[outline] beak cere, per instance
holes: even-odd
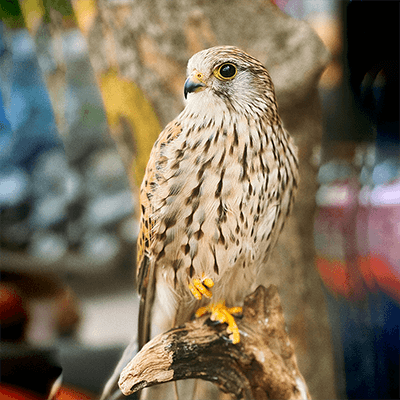
[[[187,99],[187,95],[188,93],[192,93],[198,91],[199,88],[205,87],[205,84],[200,80],[202,76],[198,73],[197,73],[193,75],[188,77],[185,82],[184,87],[184,95],[185,99]]]

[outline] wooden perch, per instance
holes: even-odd
[[[157,336],[147,343],[125,368],[120,375],[119,386],[124,394],[129,395],[143,388],[166,382],[184,379],[197,378],[213,382],[219,386],[222,391],[232,394],[236,399],[310,399],[307,386],[298,368],[294,350],[287,333],[279,295],[276,286],[272,285],[267,289],[261,285],[250,295],[246,297],[243,309],[243,317],[236,319],[240,331],[241,339],[240,344],[232,345],[226,332],[226,324],[218,324],[211,322],[207,316],[191,321],[182,326]]]

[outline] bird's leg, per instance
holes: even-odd
[[[217,321],[221,323],[227,323],[228,325],[227,332],[230,333],[230,338],[234,344],[239,343],[240,341],[240,336],[238,327],[232,314],[240,314],[242,311],[242,307],[233,307],[229,308],[225,306],[225,301],[213,303],[199,308],[195,314],[197,318],[207,313],[211,313],[210,319],[213,321]],[[205,277],[201,279],[195,278],[188,285],[191,292],[197,300],[201,300],[203,295],[208,298],[212,298],[212,293],[209,289],[214,286],[213,280]]]
[[[240,335],[239,330],[233,315],[232,314],[242,314],[242,307],[233,307],[229,308],[225,306],[225,301],[221,302],[215,303],[199,308],[195,314],[197,318],[207,313],[211,313],[210,319],[213,321],[217,321],[221,323],[227,323],[228,325],[227,332],[231,334],[229,337],[234,345],[240,342]]]

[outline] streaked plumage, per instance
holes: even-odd
[[[185,108],[180,115],[165,128],[154,145],[141,188],[140,198],[142,210],[141,228],[138,245],[138,287],[141,298],[139,329],[139,342],[141,347],[149,338],[149,326],[155,322],[162,331],[180,324],[191,318],[197,308],[207,302],[225,300],[228,306],[240,305],[245,297],[258,285],[257,274],[264,264],[290,210],[298,178],[295,148],[289,136],[283,128],[278,114],[272,82],[266,69],[255,59],[237,48],[228,46],[211,48],[196,54],[189,60],[187,72],[192,85]],[[201,279],[206,277],[213,279],[212,299],[195,300],[187,285],[195,278]],[[237,73],[232,80],[219,80],[214,71],[226,62],[237,67]]]

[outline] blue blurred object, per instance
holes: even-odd
[[[21,29],[13,33],[9,40],[9,51],[3,52],[2,57],[12,58],[9,60],[2,60],[2,65],[11,61],[11,71],[8,76],[9,80],[1,80],[0,89],[3,94],[7,92],[9,99],[3,98],[3,106],[13,133],[12,147],[9,152],[9,160],[14,164],[30,172],[37,157],[44,152],[55,147],[62,148],[62,143],[58,135],[51,104],[46,87],[41,75],[35,53],[34,43],[26,29]],[[5,40],[3,35],[0,40]]]
[[[11,155],[13,147],[13,136],[11,126],[6,116],[3,104],[3,99],[0,91],[0,210],[21,203],[28,196],[28,184],[29,180],[24,170],[13,165]]]
[[[2,227],[1,234],[1,241],[9,245],[11,249],[23,248],[28,242],[33,228],[30,220],[34,203],[34,193],[32,189],[32,172],[39,157],[49,151],[56,149],[63,151],[62,142],[58,136],[52,108],[45,84],[41,75],[35,53],[34,44],[26,29],[20,29],[4,34],[5,27],[0,26],[0,47],[1,51],[0,60],[0,164],[0,207]]]
[[[58,59],[54,53],[54,42],[48,24],[42,24],[33,40],[26,29],[6,29],[0,22],[0,208],[2,227],[0,234],[0,246],[7,251],[26,250],[24,256],[31,256],[30,261],[38,260],[39,269],[43,265],[58,268],[64,272],[69,271],[84,273],[107,272],[123,249],[130,249],[135,238],[125,234],[119,226],[128,226],[133,216],[134,204],[124,166],[109,135],[106,117],[101,97],[88,56],[86,42],[78,28],[62,31]],[[63,142],[59,136],[52,107],[44,78],[55,74],[60,63],[64,72],[63,89],[55,99]],[[55,263],[62,260],[58,267]]]
[[[31,172],[37,158],[43,153],[53,148],[62,148],[62,143],[58,136],[53,113],[47,90],[40,73],[35,55],[34,44],[27,31],[23,29],[16,31],[11,35],[7,37],[7,43],[4,43],[5,37],[1,28],[0,33],[0,46],[2,50],[0,58],[0,70],[1,74],[0,87],[0,173],[2,178],[11,176],[15,178],[8,178],[9,185],[11,179],[19,183],[18,188],[22,186],[21,176]],[[23,199],[10,193],[9,205],[20,203]],[[5,202],[6,193],[2,191],[2,197]],[[8,186],[2,186],[6,191]],[[15,197],[15,202],[10,198]],[[26,190],[25,200],[28,193]]]
[[[4,168],[10,161],[10,157],[12,146],[12,141],[13,139],[11,125],[6,117],[6,116],[3,104],[3,99],[0,91],[0,169]]]

